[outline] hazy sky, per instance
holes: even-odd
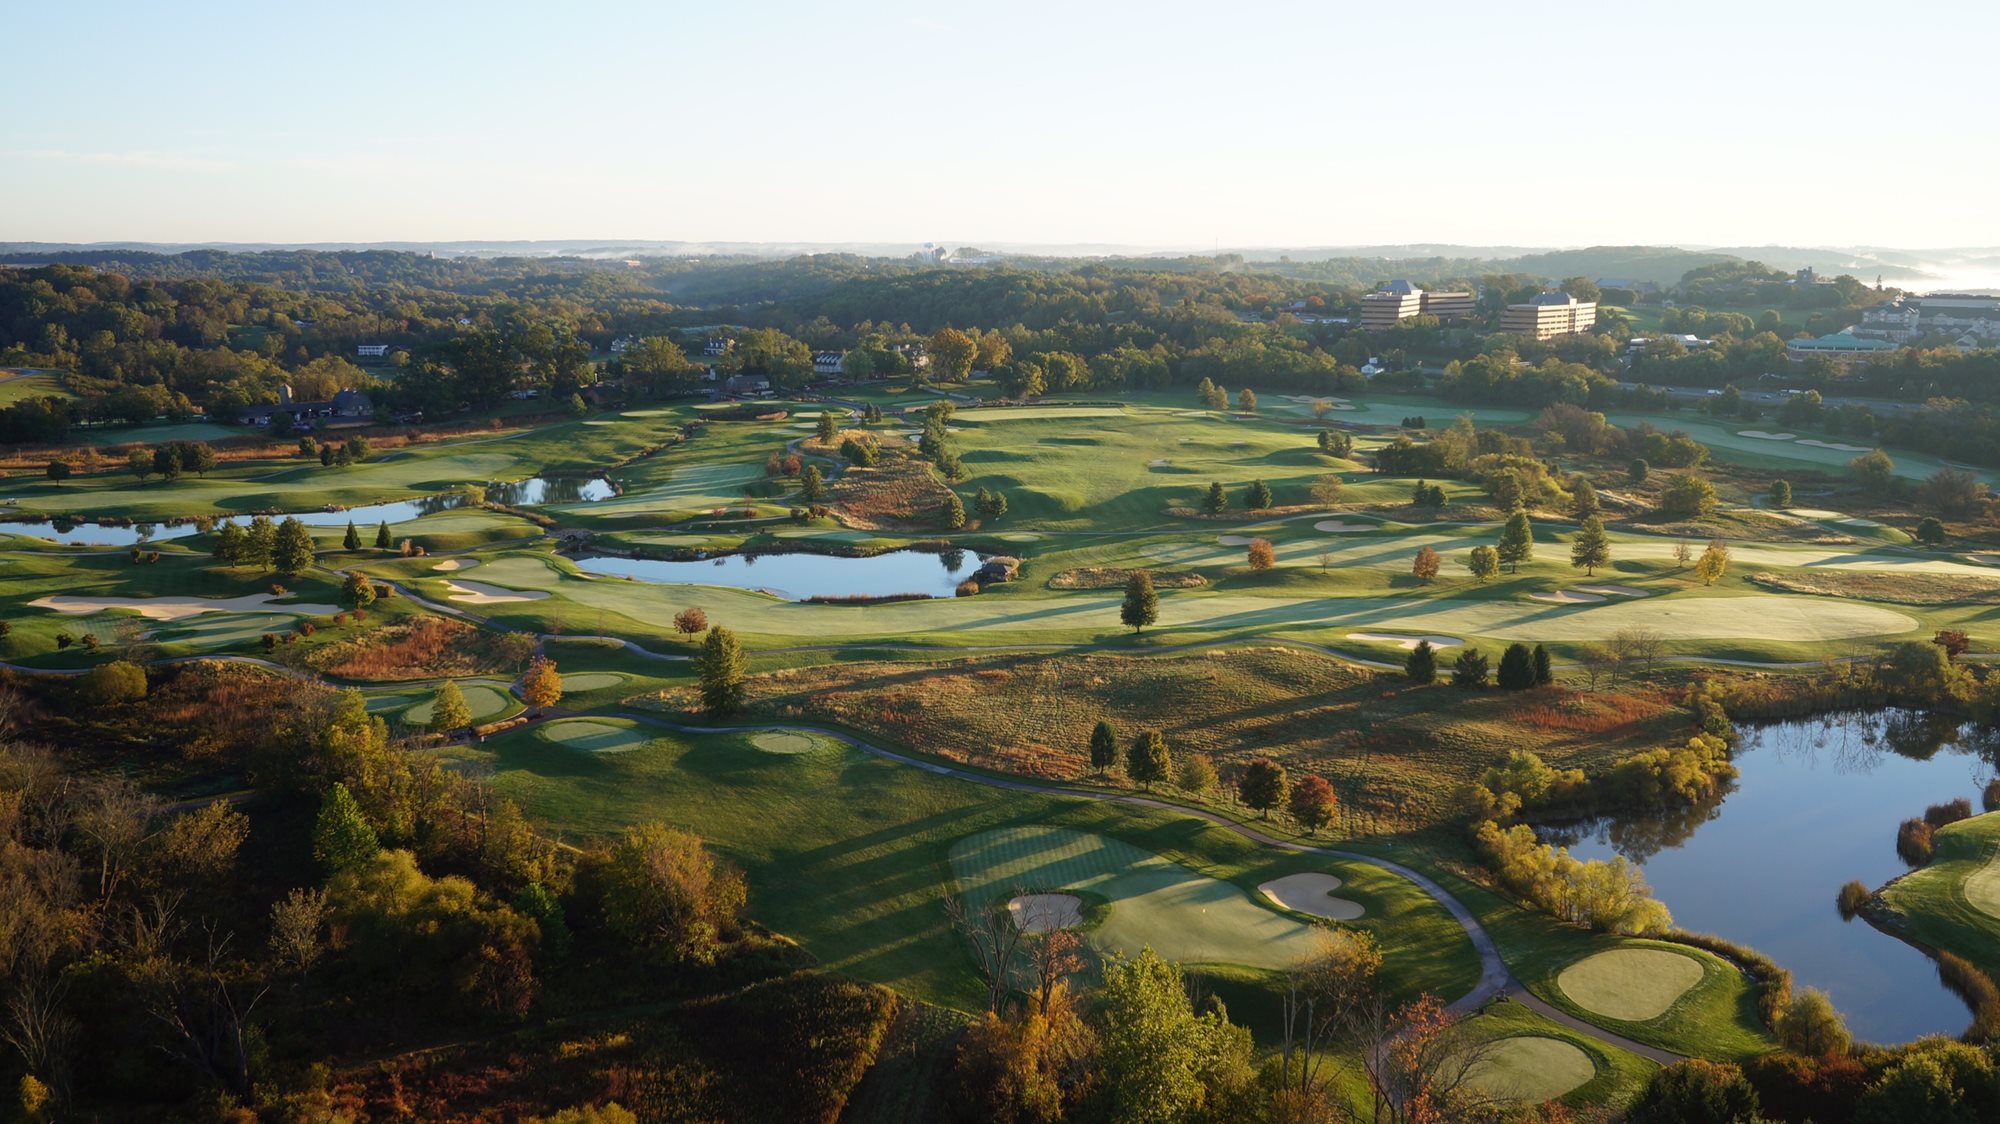
[[[0,20],[16,69],[0,128],[0,240],[323,241],[553,238],[1278,245],[1444,242],[1536,245],[1643,242],[1872,244],[1909,247],[2000,244],[2000,149],[1990,132],[2000,4],[1762,3],[1589,4],[1480,2],[1150,3],[537,3],[253,4],[0,1]]]

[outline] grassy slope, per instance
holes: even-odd
[[[1967,895],[1967,880],[1979,874],[2000,856],[2000,813],[1989,813],[1948,826],[1936,834],[1936,855],[1930,865],[1895,880],[1879,892],[1893,925],[1921,944],[1965,957],[1992,977],[2000,978],[2000,919],[1972,902]]]

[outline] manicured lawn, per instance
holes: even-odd
[[[2000,813],[1988,813],[1944,827],[1935,836],[1936,853],[1930,864],[1893,882],[1879,892],[1881,901],[1916,942],[1963,956],[1994,978],[2000,978]]]

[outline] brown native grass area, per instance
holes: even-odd
[[[1347,821],[1363,832],[1389,832],[1433,826],[1451,814],[1452,791],[1516,749],[1531,749],[1554,766],[1590,768],[1637,750],[1684,742],[1689,730],[1687,711],[1657,691],[1583,692],[1556,687],[1516,693],[1413,686],[1398,675],[1370,671],[1321,654],[1280,647],[1154,656],[1099,654],[999,654],[931,663],[881,661],[834,664],[761,673],[749,681],[750,719],[832,722],[953,761],[1037,777],[1072,780],[1089,776],[1088,739],[1097,720],[1109,720],[1118,731],[1122,751],[1142,729],[1163,731],[1177,760],[1196,752],[1212,756],[1226,786],[1252,758],[1269,755],[1294,773],[1320,773],[1333,783],[1344,805],[1361,814]],[[640,702],[683,713],[699,707],[695,690],[681,687]]]
[[[313,651],[307,661],[313,669],[341,678],[364,681],[394,681],[489,674],[509,671],[491,649],[488,634],[465,622],[437,616],[417,616],[374,629]]]
[[[1756,584],[1788,592],[1916,605],[1943,605],[1975,601],[1986,602],[2000,598],[2000,576],[1988,578],[1974,575],[1822,570],[1793,573],[1755,573],[1749,579]]]

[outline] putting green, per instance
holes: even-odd
[[[1134,954],[1149,946],[1166,959],[1186,963],[1229,963],[1277,970],[1295,962],[1314,949],[1314,928],[1256,904],[1241,889],[1111,837],[1032,825],[985,832],[958,841],[948,855],[962,895],[976,908],[990,908],[1009,901],[1022,892],[1086,891],[1109,900],[1108,916],[1089,938],[1105,951]]]
[[[1527,1103],[1539,1103],[1561,1097],[1591,1080],[1596,1072],[1594,1062],[1586,1052],[1570,1042],[1539,1035],[1523,1035],[1502,1039],[1491,1045],[1488,1053],[1475,1064],[1467,1076],[1468,1081],[1491,1096]]]
[[[806,733],[781,731],[765,731],[750,735],[749,742],[758,749],[769,753],[789,755],[805,754],[822,746],[822,740]]]
[[[1623,948],[1600,952],[1568,966],[1558,975],[1557,986],[1572,1000],[1588,1010],[1623,1021],[1645,1021],[1665,1013],[1680,997],[1701,982],[1705,970],[1703,964],[1691,957],[1659,948]]]
[[[461,685],[461,690],[468,708],[474,719],[479,720],[496,716],[508,709],[512,699],[500,689],[482,684]],[[406,722],[416,725],[428,725],[433,715],[434,698],[427,698],[403,712],[403,717]]]
[[[2000,918],[2000,852],[1996,852],[1983,867],[1968,877],[1964,884],[1964,892],[1968,901],[1976,908],[1992,917]]]
[[[566,719],[544,726],[539,733],[545,740],[577,750],[593,753],[622,753],[638,748],[651,740],[650,736],[630,721],[619,719]]]
[[[619,673],[603,672],[587,672],[562,674],[562,686],[566,693],[586,692],[611,688],[625,682],[627,677]]]

